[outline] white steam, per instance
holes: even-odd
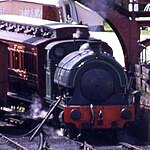
[[[30,106],[30,115],[29,116],[33,119],[40,118],[44,118],[46,116],[47,112],[43,110],[42,111],[42,106],[41,99],[38,95],[34,95],[32,99],[33,102]]]

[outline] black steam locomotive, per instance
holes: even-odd
[[[32,102],[32,98],[35,93],[39,95],[44,103],[52,103],[61,98],[61,102],[58,108],[60,110],[55,117],[59,117],[65,125],[71,125],[78,129],[102,129],[123,128],[126,124],[135,120],[135,108],[133,103],[129,102],[129,83],[125,71],[116,60],[112,57],[112,50],[106,43],[99,40],[89,39],[88,27],[81,25],[69,25],[62,23],[43,20],[18,16],[4,15],[0,17],[0,40],[8,45],[8,93],[9,104],[12,100]]]

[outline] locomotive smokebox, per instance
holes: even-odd
[[[0,106],[5,105],[6,105],[7,99],[7,92],[8,76],[8,53],[7,44],[6,44],[2,42],[0,42]]]

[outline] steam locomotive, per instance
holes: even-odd
[[[44,20],[25,17],[22,16],[0,15],[0,41],[7,45],[8,55],[8,89],[7,93],[9,104],[14,98],[17,102],[21,101],[32,102],[32,98],[35,93],[39,95],[43,103],[47,102],[47,105],[56,101],[61,98],[61,101],[58,108],[60,113],[57,113],[57,118],[61,118],[60,120],[67,126],[72,126],[80,130],[85,129],[104,129],[123,128],[126,124],[135,120],[135,106],[130,100],[129,84],[127,76],[123,68],[114,58],[112,54],[112,50],[108,44],[102,41],[89,38],[88,28],[83,25],[70,25],[58,22]]]

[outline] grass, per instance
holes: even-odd
[[[106,22],[103,23],[104,27],[104,31],[109,32],[113,32],[113,29],[109,26],[110,25]]]
[[[109,32],[113,32],[113,30],[107,22],[102,23],[104,24],[104,31]],[[150,35],[150,31],[147,30],[147,28],[143,30],[141,30],[141,35]]]
[[[150,97],[150,93],[146,92],[141,92],[144,97],[149,99]]]
[[[139,86],[141,85],[137,86],[137,90],[138,90],[142,93],[142,97],[143,96],[146,98],[150,98],[150,93],[144,91],[146,90],[142,89],[143,88]]]
[[[144,35],[149,35],[150,37],[150,30],[149,32],[146,28],[145,30],[141,30],[141,34]]]

